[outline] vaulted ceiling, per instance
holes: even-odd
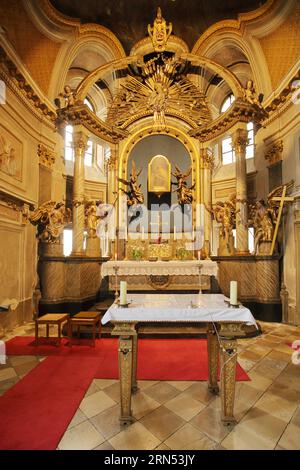
[[[224,19],[237,18],[238,13],[251,11],[262,5],[266,1],[252,0],[203,0],[85,0],[51,0],[52,5],[65,15],[79,19],[84,23],[91,22],[100,24],[110,29],[118,37],[127,53],[129,53],[134,44],[147,35],[147,24],[153,23],[158,5],[162,8],[163,17],[169,22],[173,22],[173,33],[180,37],[192,48],[202,32],[216,22]]]

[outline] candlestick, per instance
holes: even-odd
[[[125,281],[121,281],[120,284],[120,305],[125,305],[127,302],[127,282]]]
[[[237,281],[230,281],[230,304],[232,305],[236,305],[238,304],[237,297]]]

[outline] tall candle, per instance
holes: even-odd
[[[238,304],[237,297],[237,281],[230,281],[230,304],[232,305],[236,305]]]
[[[142,228],[142,240],[146,239],[145,238],[145,230],[143,226]]]
[[[127,282],[125,281],[120,281],[120,303],[121,305],[125,305],[127,302]]]
[[[173,238],[175,242],[176,239],[176,226],[174,225],[173,234]]]
[[[199,249],[198,254],[198,260],[202,259],[201,258],[201,253]]]

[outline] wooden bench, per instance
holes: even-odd
[[[72,346],[73,326],[77,326],[77,336],[80,337],[80,327],[84,325],[85,326],[92,326],[92,332],[93,344],[95,347],[95,341],[97,329],[98,327],[98,337],[101,338],[101,331],[100,312],[96,311],[97,312],[89,311],[82,311],[70,318],[69,337],[69,345]]]
[[[42,325],[46,325],[46,338],[49,339],[49,326],[52,325],[57,325],[58,329],[58,332],[56,345],[59,346],[61,343],[61,338],[62,324],[66,322],[66,321],[69,322],[69,314],[67,313],[54,313],[52,314],[46,314],[41,317],[35,319],[35,344],[38,345],[39,343],[39,326]],[[69,325],[68,323],[68,327],[69,329]]]

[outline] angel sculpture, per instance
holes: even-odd
[[[97,234],[97,228],[100,218],[98,214],[98,206],[104,203],[101,202],[103,201],[95,200],[91,200],[86,202],[85,206],[85,210],[86,224],[89,238],[96,238]]]
[[[263,241],[271,242],[273,238],[275,225],[276,221],[276,215],[273,209],[270,208],[262,198],[261,200],[257,201],[254,205],[250,205],[249,209],[249,213],[250,217],[249,222],[254,228],[255,233],[254,236],[254,254],[257,254],[259,250],[258,251],[259,244]]]
[[[216,221],[221,224],[220,229],[220,236],[225,242],[227,247],[231,246],[230,245],[230,240],[232,239],[233,229],[235,225],[236,221],[236,214],[241,210],[236,208],[236,195],[231,195],[228,200],[224,201],[218,201],[211,207],[205,206],[208,211],[213,215]]]
[[[244,97],[249,103],[257,106],[261,108],[262,108],[262,104],[261,103],[263,99],[263,95],[261,94],[258,96],[257,96],[254,85],[252,80],[249,80],[248,79],[246,88],[244,90]]]
[[[144,197],[142,192],[140,188],[141,188],[141,184],[138,184],[138,178],[141,173],[142,169],[138,172],[137,172],[135,163],[136,162],[132,161],[132,171],[130,175],[130,179],[128,181],[124,179],[118,177],[118,181],[129,187],[129,189],[125,191],[122,187],[121,190],[122,192],[127,195],[128,199],[127,200],[127,206],[131,206],[144,203]]]
[[[250,206],[250,219],[249,221],[253,226],[255,230],[254,241],[254,252],[256,255],[259,251],[259,244],[264,241],[269,242],[273,241],[276,223],[279,215],[279,207],[283,194],[283,189],[286,188],[284,194],[288,193],[294,185],[294,181],[290,181],[288,184],[277,187],[268,194],[266,203],[263,199],[256,202],[254,205]],[[289,202],[292,198],[283,197],[283,202]]]
[[[27,217],[31,224],[37,226],[38,231],[37,236],[42,241],[46,241],[52,243],[58,243],[60,235],[62,234],[65,225],[70,219],[71,211],[65,207],[65,203],[63,202],[48,201],[43,204],[29,215]]]
[[[186,204],[190,204],[193,202],[193,198],[192,191],[196,185],[194,184],[189,188],[188,189],[186,179],[190,176],[192,169],[191,167],[186,173],[182,172],[176,164],[175,167],[176,171],[171,174],[177,179],[176,183],[172,182],[172,185],[176,185],[177,186],[175,190],[173,192],[177,191],[178,201],[180,205],[182,205]]]

